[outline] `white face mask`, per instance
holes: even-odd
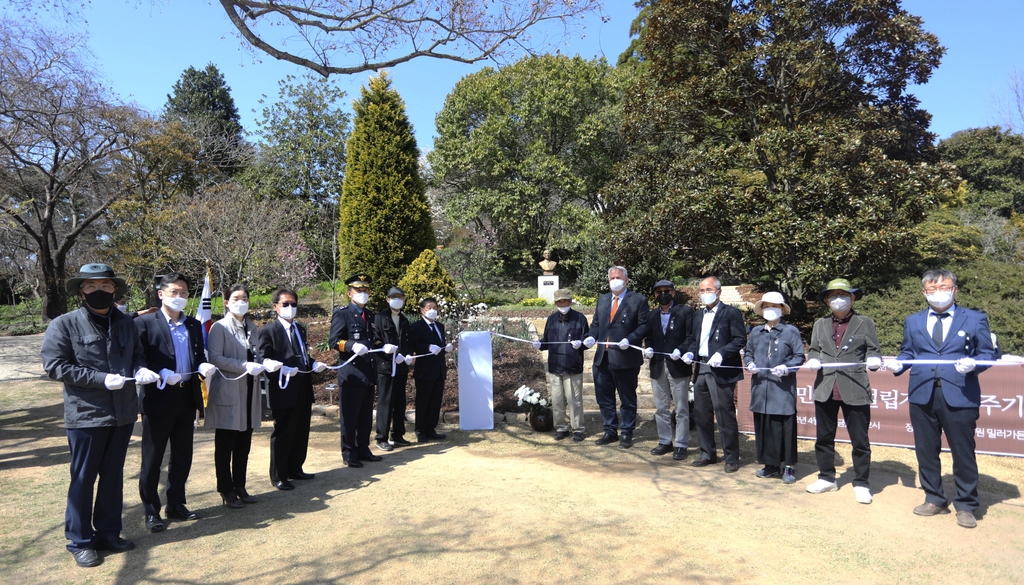
[[[279,313],[280,317],[290,320],[290,319],[294,319],[297,313],[297,307],[285,306],[280,308],[280,312]]]
[[[438,313],[436,309],[430,309],[426,311],[424,315],[427,319],[432,321],[437,319]]]
[[[249,303],[245,301],[236,301],[228,303],[228,309],[232,314],[240,316],[244,316],[248,311]]]
[[[928,302],[933,308],[940,309],[945,309],[950,305],[953,299],[953,295],[952,291],[939,291],[925,296]]]
[[[763,316],[768,322],[779,320],[782,316],[782,309],[775,307],[765,307],[763,310]]]
[[[567,314],[571,308],[571,307],[566,306],[568,307],[557,307],[557,310],[562,314]]]
[[[621,291],[625,285],[625,280],[616,278],[609,281],[609,284],[611,291],[617,293]]]
[[[705,293],[700,295],[701,302],[705,305],[710,305],[714,303],[717,299],[717,293]]]
[[[358,292],[353,295],[352,300],[356,303],[360,305],[364,305],[368,303],[369,298],[369,294],[365,292]]]
[[[398,298],[391,298],[388,302],[390,308],[394,310],[401,310],[404,306],[404,299]]]
[[[829,306],[834,312],[841,313],[846,311],[851,306],[851,302],[849,297],[843,296],[837,296],[832,298],[829,302]]]
[[[175,297],[164,297],[162,300],[163,305],[175,312],[180,312],[187,306],[188,300],[187,298]]]
[[[121,312],[127,314],[127,305],[115,305],[116,308]]]

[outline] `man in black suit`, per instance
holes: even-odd
[[[608,270],[608,279],[611,292],[599,296],[590,329],[591,335],[583,342],[588,348],[597,343],[593,364],[593,374],[596,398],[602,415],[604,434],[594,442],[598,445],[606,445],[618,440],[621,448],[632,447],[632,435],[636,424],[637,396],[636,391],[639,373],[643,363],[643,354],[629,345],[639,345],[647,335],[648,329],[647,321],[649,310],[646,296],[627,290],[628,272],[623,266],[614,266]],[[619,418],[615,409],[616,391],[621,402],[622,438],[618,436]]]
[[[655,418],[659,439],[659,444],[650,451],[654,455],[663,455],[671,451],[675,460],[686,459],[690,436],[689,421],[689,382],[692,372],[691,365],[680,362],[679,346],[688,346],[691,340],[693,310],[687,304],[677,304],[674,299],[675,287],[670,280],[660,280],[654,286],[655,297],[659,306],[650,310],[648,321],[649,332],[646,341],[645,357],[649,358],[649,369],[656,409]],[[671,412],[673,404],[675,408],[675,429],[673,433],[673,418]],[[662,354],[671,354],[668,359]]]
[[[413,350],[417,355],[430,354],[417,358],[413,375],[416,388],[415,411],[415,428],[418,442],[423,443],[431,439],[442,440],[446,438],[446,434],[436,433],[447,373],[446,354],[452,350],[451,344],[446,344],[444,326],[437,320],[438,316],[436,299],[429,297],[420,301],[421,318],[410,327],[410,340]]]
[[[738,309],[720,302],[721,284],[718,278],[708,276],[699,283],[700,300],[706,307],[694,313],[691,342],[680,350],[687,350],[682,360],[688,364],[698,362],[695,386],[694,415],[696,419],[701,456],[691,464],[695,467],[701,467],[718,462],[714,433],[714,418],[717,417],[722,442],[726,473],[737,472],[739,465],[739,445],[735,398],[736,383],[744,377],[739,351],[746,346],[746,331],[742,314]]]
[[[338,370],[341,446],[343,461],[349,467],[362,467],[362,461],[375,462],[383,459],[370,451],[369,440],[372,423],[374,386],[376,379],[376,372],[370,356],[366,355],[374,345],[373,314],[364,307],[368,303],[371,280],[367,274],[358,274],[347,278],[349,305],[336,309],[332,315],[329,342],[340,354],[341,364],[353,360],[346,366]]]
[[[406,390],[409,365],[386,350],[383,354],[378,353],[375,361],[377,368],[377,393],[376,440],[378,448],[384,451],[392,451],[393,446],[407,446],[412,443],[404,439],[405,427]],[[378,313],[374,317],[375,345],[390,349],[389,346],[395,347],[398,356],[412,355],[410,340],[410,324],[402,309],[405,303],[405,292],[397,287],[391,287],[387,295],[388,307]]]
[[[277,318],[261,327],[257,334],[256,352],[268,372],[273,373],[281,370],[283,374],[269,375],[268,398],[274,423],[270,441],[270,480],[278,490],[294,490],[290,479],[306,480],[314,478],[314,474],[305,473],[302,468],[307,455],[313,392],[312,381],[309,372],[312,368],[308,353],[306,329],[294,321],[297,311],[297,294],[294,290],[278,288],[271,297]],[[283,389],[279,380],[283,377],[287,380]]]
[[[135,321],[139,330],[145,358],[149,367],[160,375],[163,389],[156,384],[141,385],[140,408],[142,415],[141,468],[139,479],[139,493],[144,506],[146,528],[152,532],[163,531],[165,525],[160,513],[159,479],[166,446],[170,443],[168,474],[166,517],[180,520],[195,520],[199,515],[186,507],[185,485],[192,464],[194,423],[197,411],[203,404],[197,369],[205,361],[202,326],[195,318],[186,316],[183,311],[188,302],[189,285],[185,275],[170,272],[161,279],[156,293],[162,305],[159,311],[139,316]]]

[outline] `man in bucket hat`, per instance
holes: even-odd
[[[127,449],[138,414],[137,384],[153,383],[160,377],[147,368],[138,331],[133,320],[114,308],[113,301],[127,289],[125,282],[115,276],[113,269],[103,264],[88,264],[81,268],[78,276],[67,281],[67,292],[82,299],[82,307],[52,320],[45,333],[41,353],[43,367],[51,379],[63,382],[64,420],[71,455],[70,478],[65,519],[65,536],[70,541],[67,547],[80,567],[93,567],[103,562],[96,551],[124,552],[135,548],[133,543],[121,538],[123,502],[123,470]]]
[[[553,294],[556,310],[548,317],[541,339],[533,342],[535,349],[548,351],[547,375],[556,430],[554,440],[562,440],[570,436],[570,430],[574,441],[582,441],[584,437],[583,408],[583,380],[584,350],[582,340],[589,336],[589,325],[585,315],[571,308],[572,294],[569,289],[558,289]]]

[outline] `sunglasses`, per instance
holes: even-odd
[[[280,302],[279,305],[283,307],[297,307],[297,302]]]

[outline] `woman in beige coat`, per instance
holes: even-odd
[[[245,488],[248,456],[250,451],[253,429],[261,425],[261,403],[258,391],[254,384],[256,375],[263,371],[263,366],[254,361],[253,343],[256,337],[257,325],[245,315],[248,311],[249,292],[243,285],[234,285],[225,296],[226,316],[213,324],[208,334],[207,351],[209,361],[220,370],[208,378],[209,394],[205,417],[205,427],[215,429],[215,465],[218,491],[221,495],[225,506],[232,508],[242,508],[244,503],[256,503],[256,498],[248,494]]]

